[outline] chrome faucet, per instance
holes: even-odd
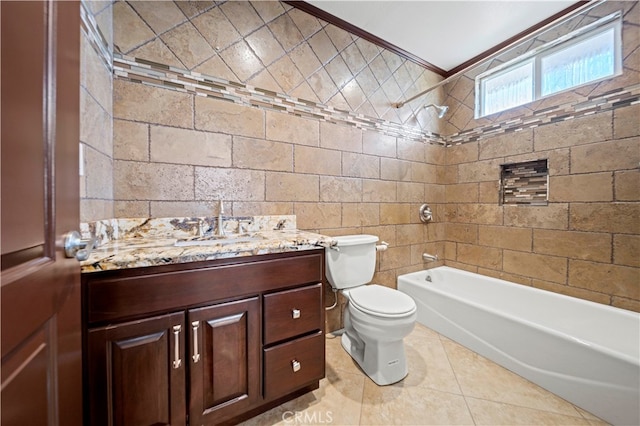
[[[439,260],[437,255],[432,255],[427,253],[423,253],[422,257],[423,259],[423,261],[428,261],[430,262]]]
[[[223,224],[224,218],[223,220],[224,210],[223,201],[221,198],[219,201],[218,227],[218,231],[217,235],[220,236],[224,236],[224,226],[223,228],[224,222]]]

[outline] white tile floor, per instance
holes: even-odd
[[[437,333],[417,323],[415,330],[404,340],[410,373],[401,383],[382,387],[378,386],[365,375],[341,347],[339,338],[327,337],[326,360],[326,378],[321,381],[319,389],[286,403],[247,421],[243,425],[442,425],[607,425],[603,421],[568,402]]]

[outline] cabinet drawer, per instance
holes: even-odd
[[[323,378],[325,374],[325,354],[324,335],[321,331],[317,333],[264,350],[265,398],[269,399],[287,394],[297,389],[305,386]]]
[[[264,337],[265,345],[317,330],[322,329],[322,314],[323,310],[322,297],[322,284],[318,283],[310,286],[268,294],[264,296]]]

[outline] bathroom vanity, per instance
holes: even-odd
[[[85,409],[85,423],[94,425],[111,424],[233,424],[317,388],[325,373],[324,311],[322,282],[324,277],[324,249],[319,244],[329,243],[321,238],[313,244],[303,238],[306,244],[291,246],[281,242],[271,253],[252,255],[260,243],[244,240],[242,244],[198,245],[197,252],[208,254],[210,260],[172,263],[174,257],[158,258],[158,265],[98,270],[116,257],[97,253],[84,264],[85,271],[82,275]],[[147,241],[147,248],[137,248],[139,257],[154,251],[163,253],[162,248]],[[176,243],[166,247],[165,253],[175,253]]]

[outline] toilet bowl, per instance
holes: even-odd
[[[335,288],[342,291],[348,302],[344,314],[344,332],[341,338],[342,346],[370,378],[379,385],[388,385],[402,380],[408,373],[403,340],[413,329],[416,319],[416,305],[411,297],[394,289],[375,284],[368,284],[375,271],[376,247],[377,237],[369,235],[334,237],[337,242],[336,248],[328,248],[326,266],[328,282]]]

